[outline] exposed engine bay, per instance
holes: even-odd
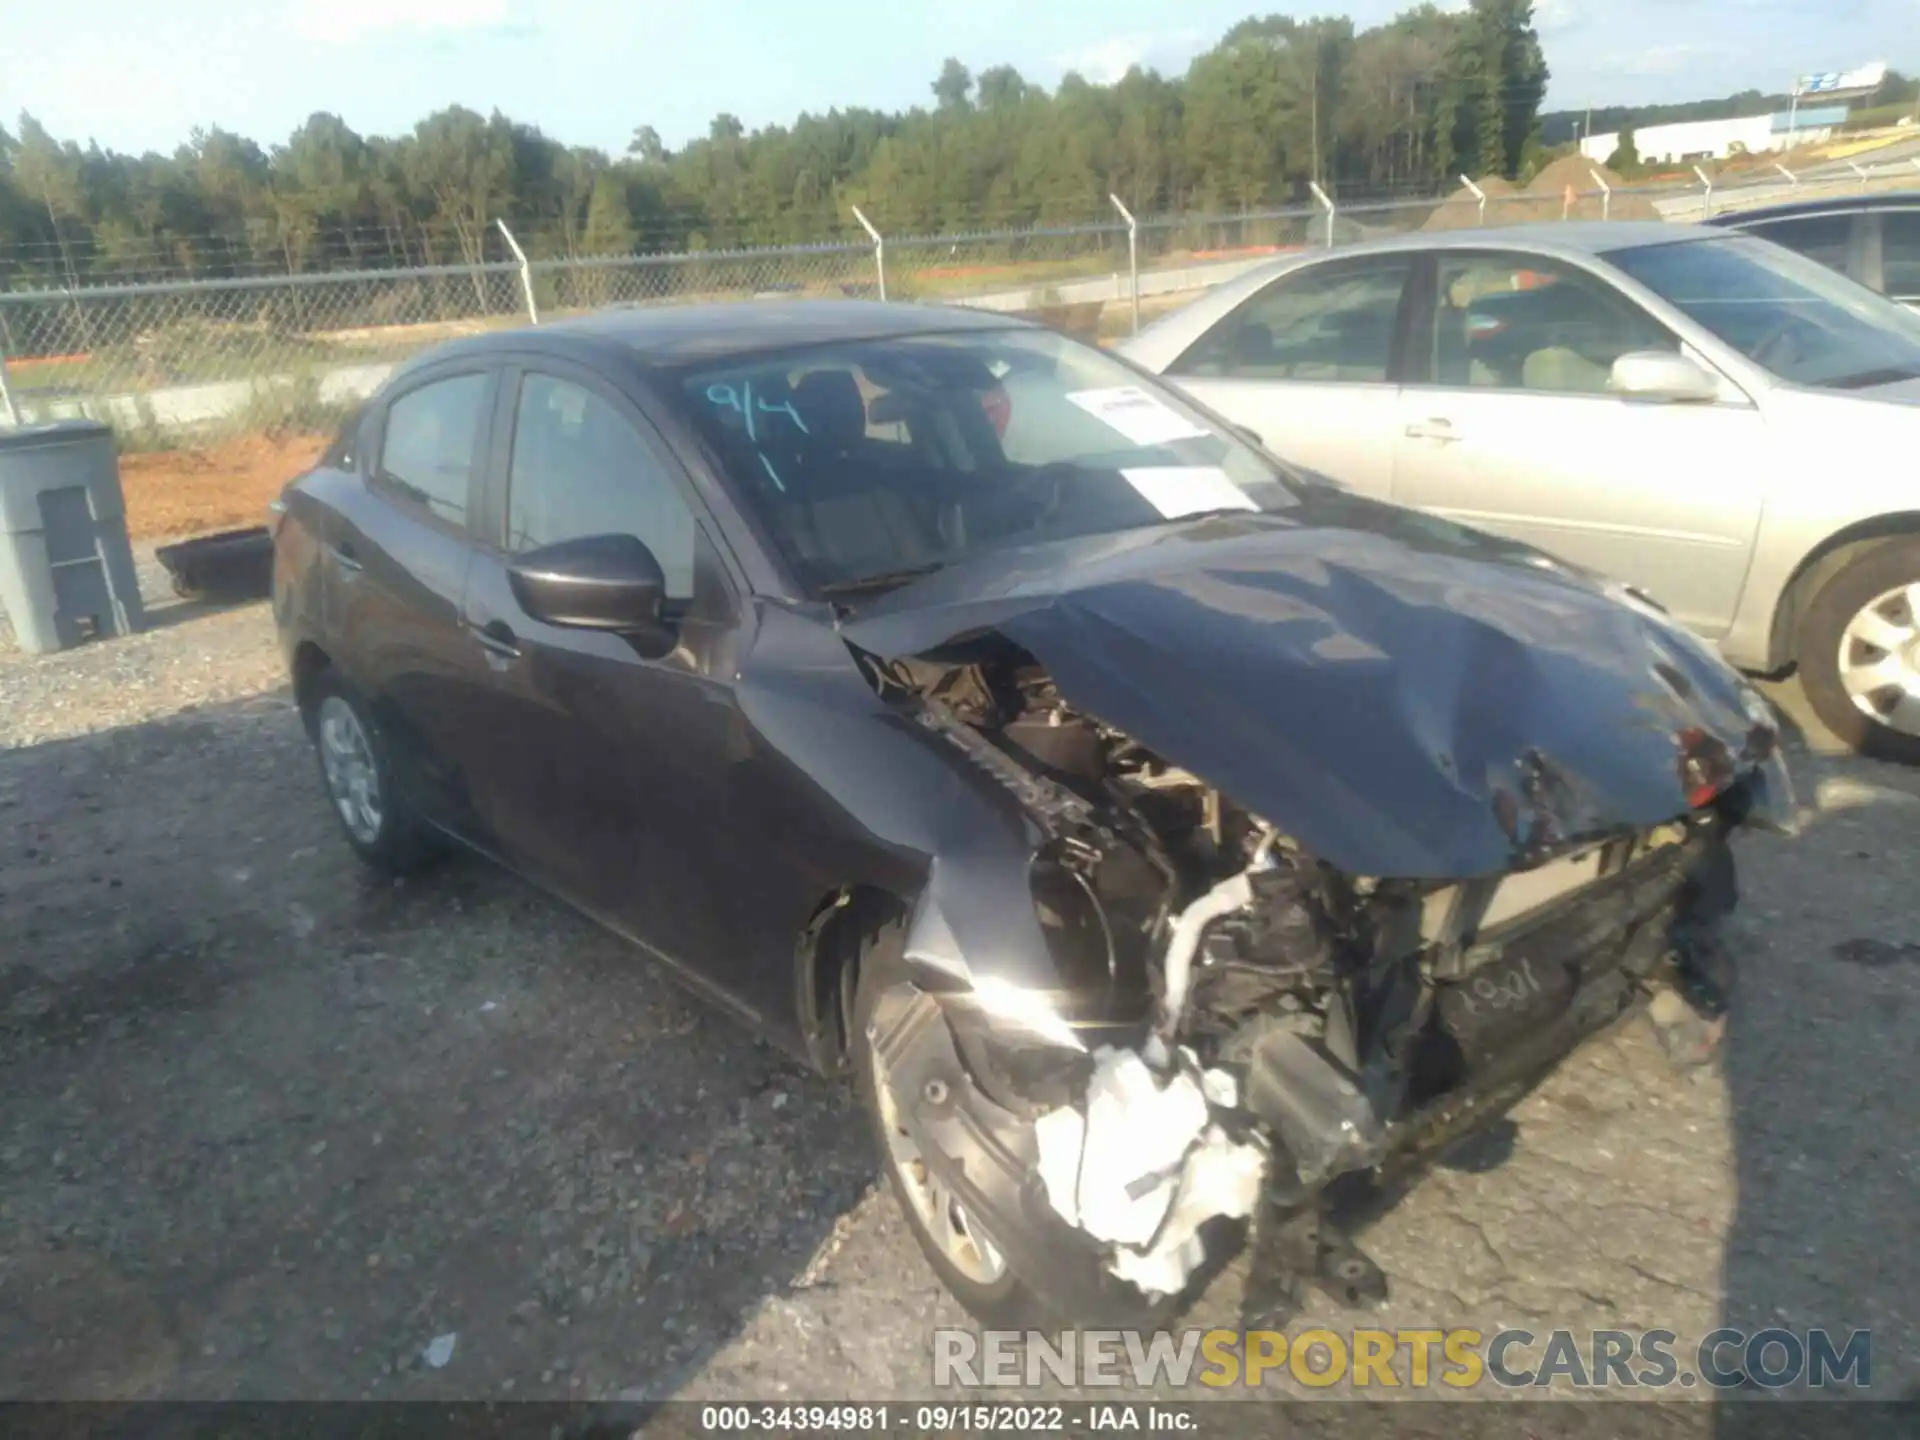
[[[1275,824],[1066,700],[1040,662],[992,631],[912,659],[858,658],[878,693],[1000,783],[1037,833],[1029,877],[1059,988],[1009,1004],[984,986],[954,1034],[980,1093],[1033,1125],[1040,1183],[1057,1216],[1105,1248],[1107,1271],[1149,1295],[1177,1295],[1203,1262],[1202,1227],[1217,1219],[1252,1221],[1256,1281],[1247,1302],[1270,1320],[1319,1283],[1356,1302],[1384,1295],[1385,1277],[1322,1219],[1328,1185],[1430,1154],[1509,1102],[1577,1043],[1666,987],[1684,997],[1689,1036],[1718,1031],[1731,978],[1712,926],[1736,901],[1727,833],[1739,823],[1738,776],[1724,768],[1674,822],[1637,833],[1578,836],[1540,829],[1517,835],[1511,871],[1463,880],[1347,875],[1314,856]],[[1545,761],[1515,789],[1552,779]]]

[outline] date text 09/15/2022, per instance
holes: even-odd
[[[1117,1402],[1066,1406],[1059,1404],[926,1403],[909,1405],[763,1405],[743,1404],[702,1406],[699,1429],[706,1434],[772,1435],[809,1433],[874,1434],[897,1433],[944,1434],[959,1432],[1010,1434],[1103,1431],[1143,1431],[1163,1433],[1192,1433],[1199,1428],[1194,1407]]]

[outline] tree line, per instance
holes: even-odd
[[[425,117],[405,136],[360,136],[335,115],[318,113],[273,147],[218,128],[199,130],[172,154],[127,155],[54,137],[28,114],[0,135],[0,288],[76,287],[113,281],[476,263],[505,257],[494,221],[503,219],[535,258],[734,248],[855,239],[852,205],[892,234],[1016,228],[1110,217],[1109,192],[1140,215],[1190,211],[1234,213],[1304,201],[1315,182],[1343,200],[1446,189],[1459,173],[1513,175],[1538,162],[1540,104],[1549,74],[1527,0],[1476,0],[1456,14],[1424,4],[1365,31],[1345,17],[1244,19],[1177,78],[1137,67],[1107,86],[1069,73],[1050,91],[1003,64],[975,73],[949,59],[931,85],[931,104],[898,113],[838,108],[748,132],[734,114],[716,115],[706,136],[672,150],[644,123],[623,155],[561,144],[527,123],[454,106]]]

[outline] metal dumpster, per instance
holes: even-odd
[[[68,648],[94,637],[137,632],[144,627],[144,613],[127,533],[114,437],[109,427],[90,421],[72,421],[0,431],[0,596],[22,649],[40,653]]]

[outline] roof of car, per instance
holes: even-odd
[[[1473,249],[1488,246],[1517,246],[1548,251],[1596,254],[1642,245],[1671,243],[1705,237],[1697,227],[1666,221],[1622,221],[1543,221],[1527,224],[1415,233],[1389,242],[1421,249]]]
[[[608,308],[541,327],[539,333],[588,336],[630,347],[649,363],[672,366],[815,344],[879,339],[931,333],[1028,327],[1032,323],[1010,315],[954,306],[850,300],[790,300],[784,299],[678,305],[656,305]]]
[[[1778,219],[1827,214],[1847,214],[1870,210],[1920,208],[1920,191],[1907,190],[1875,193],[1840,195],[1781,203],[1726,213],[1712,217],[1704,223],[1723,228],[1741,228],[1747,225]]]

